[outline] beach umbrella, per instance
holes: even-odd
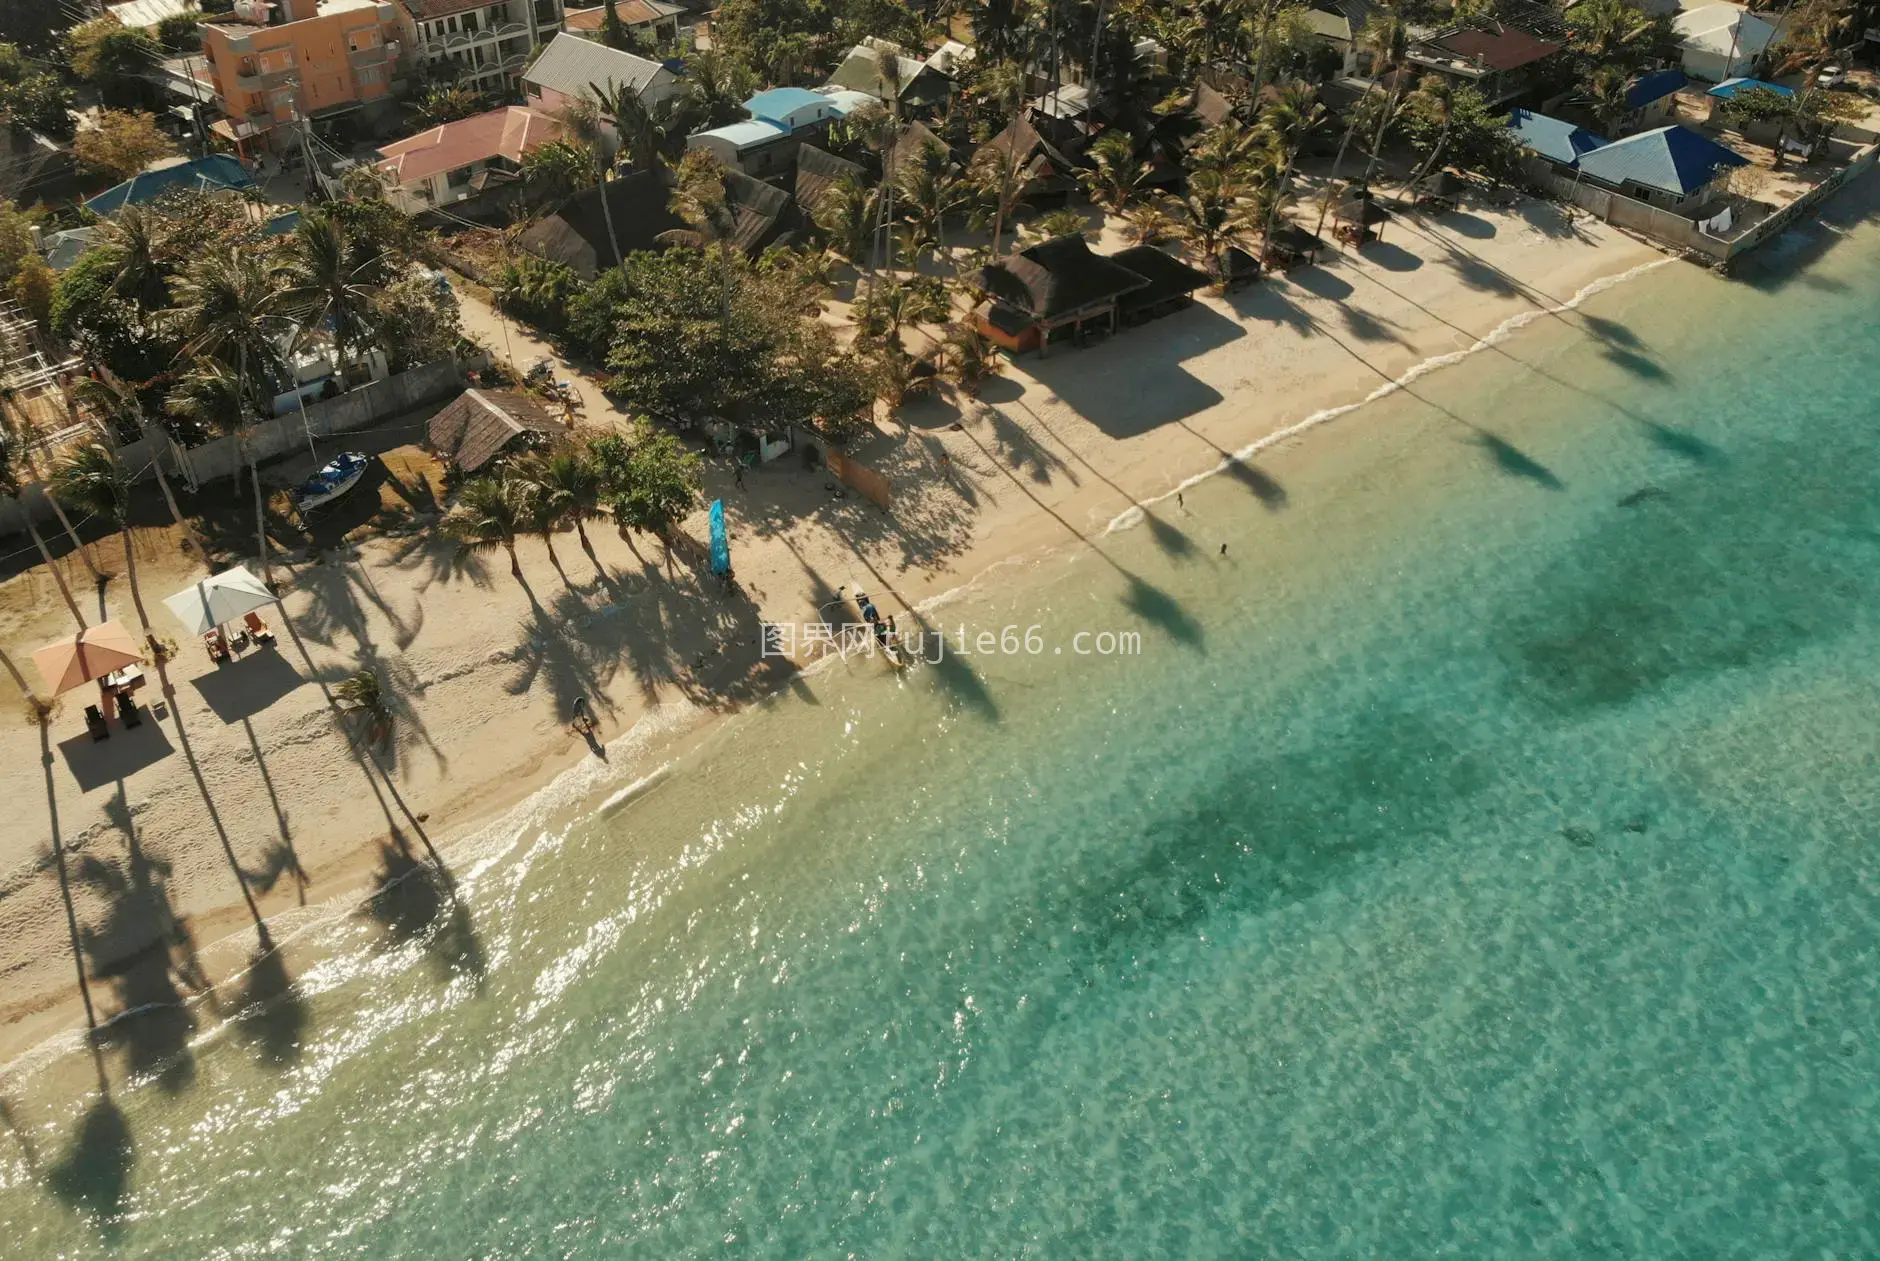
[[[34,664],[54,695],[59,694],[144,659],[141,643],[118,621],[108,621],[78,632],[75,636],[52,643],[32,653]]]
[[[247,613],[277,602],[274,595],[263,582],[244,567],[238,566],[203,580],[165,599],[164,603],[186,628],[199,635],[237,619]]]

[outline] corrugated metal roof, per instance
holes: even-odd
[[[1630,184],[1687,197],[1711,182],[1722,168],[1747,165],[1747,159],[1702,135],[1681,126],[1670,126],[1628,137],[1582,157],[1579,168],[1587,175],[1615,187]]]
[[[660,63],[565,32],[558,32],[542,53],[523,75],[524,82],[552,89],[570,96],[592,96],[591,85],[629,87],[637,94],[645,92],[657,79],[672,79],[672,74]]]
[[[1626,104],[1631,109],[1640,109],[1687,86],[1689,80],[1681,69],[1669,68],[1646,74],[1637,79],[1627,91]]]
[[[792,87],[778,87],[759,92],[743,103],[745,108],[754,118],[774,120],[780,123],[787,123],[796,111],[809,107],[825,110],[831,108],[828,98],[804,88]]]
[[[1609,144],[1605,139],[1586,129],[1570,123],[1518,107],[1510,112],[1509,126],[1515,133],[1520,144],[1550,160],[1567,165],[1577,164],[1586,154]]]
[[[695,133],[693,138],[710,137],[729,143],[739,151],[774,141],[788,134],[782,127],[770,122],[759,120],[747,120]]]
[[[207,190],[249,187],[253,182],[236,158],[226,155],[210,155],[143,173],[100,193],[82,204],[94,214],[107,215],[115,213],[127,203],[146,203],[168,192],[183,190]]]

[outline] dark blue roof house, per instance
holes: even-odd
[[[1559,165],[1573,167],[1587,154],[1607,145],[1608,141],[1585,128],[1525,109],[1511,110],[1509,126],[1522,146]]]
[[[1626,93],[1626,106],[1633,111],[1639,111],[1679,91],[1690,83],[1682,69],[1673,67],[1644,74],[1631,84]]]
[[[192,190],[239,189],[252,186],[252,181],[238,160],[228,155],[215,154],[141,173],[83,202],[86,209],[102,216],[115,215],[125,204],[145,204],[169,192]]]
[[[1579,168],[1587,178],[1654,205],[1680,209],[1702,194],[1722,169],[1747,165],[1746,158],[1702,135],[1681,126],[1668,126],[1635,135],[1591,151],[1580,159]]]

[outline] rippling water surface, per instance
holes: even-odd
[[[0,1138],[0,1217],[25,1255],[378,1257],[499,1255],[1340,1256],[1851,1256],[1880,1254],[1880,682],[1880,419],[1870,368],[1880,337],[1880,247],[1852,209],[1784,242],[1760,274],[1728,286],[1680,265],[1619,288],[1313,436],[1154,509],[1156,518],[937,609],[945,626],[1039,628],[1038,655],[979,655],[893,680],[865,661],[822,673],[715,732],[639,793],[563,826],[525,828],[459,858],[465,909],[403,907],[408,941],[364,918],[331,928],[289,1011],[202,1036],[185,1064],[86,1111],[49,1101],[48,1074],[11,1082],[12,1138]],[[1077,630],[1141,633],[1135,655],[1077,657]]]

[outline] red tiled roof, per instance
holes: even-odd
[[[632,27],[651,24],[682,12],[677,6],[640,0],[618,0],[616,7],[617,15],[624,26]],[[564,13],[564,29],[599,32],[604,19],[605,5],[583,9],[570,9]]]
[[[1478,61],[1490,70],[1509,71],[1543,59],[1561,50],[1562,43],[1545,40],[1513,27],[1504,27],[1498,31],[1465,28],[1439,35],[1429,41],[1430,47],[1459,58]]]
[[[524,107],[508,106],[446,124],[382,147],[379,168],[391,171],[398,184],[410,183],[500,155],[519,164],[525,154],[564,135],[567,128],[557,119]]]

